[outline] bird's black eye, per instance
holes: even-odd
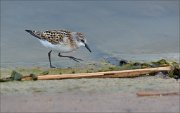
[[[80,41],[84,43],[84,40],[82,40]]]

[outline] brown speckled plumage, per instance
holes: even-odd
[[[52,44],[54,44],[54,45],[62,43],[66,45],[66,44],[70,44],[70,46],[75,47],[76,47],[76,45],[73,39],[70,31],[64,30],[46,30],[48,31],[41,32],[37,31],[33,31],[34,36],[36,36],[38,38],[42,40],[46,40]]]

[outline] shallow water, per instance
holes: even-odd
[[[149,1],[145,2],[141,1],[130,1],[126,2],[122,1],[102,1],[98,2],[94,1],[89,2],[75,1],[77,2],[69,1],[30,1],[32,2],[18,1],[14,2],[10,1],[2,1],[1,10],[1,67],[40,66],[45,67],[49,66],[47,53],[50,51],[42,46],[36,38],[23,31],[26,29],[38,30],[43,31],[49,29],[67,29],[71,31],[76,31],[84,33],[87,39],[89,46],[92,50],[91,54],[83,47],[76,52],[67,54],[84,59],[83,64],[89,62],[97,62],[107,56],[130,60],[146,61],[157,60],[162,58],[179,61],[179,24],[178,1],[156,1]],[[52,56],[52,62],[59,67],[64,67],[78,65],[73,61],[63,58],[58,58],[57,53]]]
[[[114,56],[118,58],[125,58],[129,60],[136,61],[144,61],[148,62],[155,61],[162,59],[166,59],[166,60],[179,62],[179,53],[159,53],[157,54],[115,54]]]
[[[124,60],[131,61],[136,62],[134,61],[143,62],[148,62],[157,61],[161,59],[164,59],[170,61],[174,61],[180,63],[179,54],[180,53],[167,53],[149,54],[117,54],[119,53],[110,54],[100,53],[100,52],[98,53],[93,55],[81,57],[84,61],[83,61],[79,63],[72,61],[74,60],[70,60],[67,58],[53,58],[53,64],[58,67],[82,67],[83,65],[92,64],[97,64],[104,60],[112,64],[117,64],[119,60]],[[42,59],[42,62],[41,59],[28,59],[31,61],[26,61],[22,59],[22,61],[20,62],[1,62],[1,67],[4,68],[21,67],[35,67],[33,66],[40,67],[49,67],[49,63],[47,60],[49,59]]]

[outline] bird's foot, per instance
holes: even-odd
[[[59,53],[58,56],[61,57],[67,57],[77,62],[84,61],[82,59],[76,58],[72,56],[64,56]]]
[[[69,58],[77,62],[84,61],[81,59],[70,56]]]
[[[57,68],[54,66],[50,65],[50,68]]]

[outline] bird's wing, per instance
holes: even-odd
[[[71,37],[70,31],[64,30],[49,30],[42,32],[37,32],[39,31],[35,32],[34,31],[34,35],[38,38],[42,40],[46,40],[53,44],[58,44],[64,41],[63,38],[66,37]]]

